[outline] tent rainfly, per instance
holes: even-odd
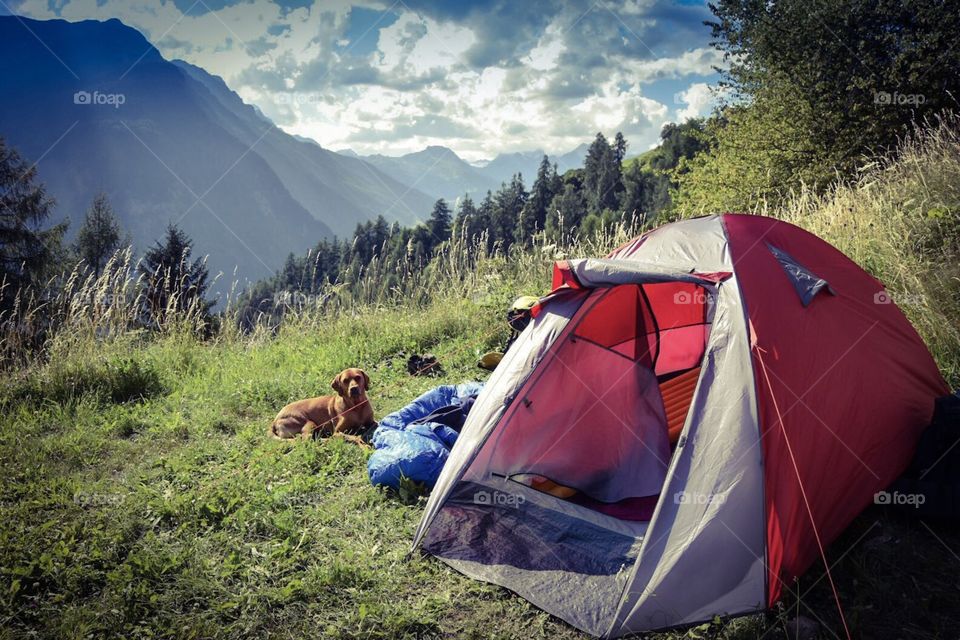
[[[723,214],[666,224],[624,245],[603,259],[569,260],[554,265],[554,291],[535,307],[533,321],[509,350],[477,400],[426,507],[413,544],[468,576],[501,585],[589,634],[609,638],[761,610],[770,607],[867,505],[907,467],[920,434],[931,418],[935,398],[949,391],[924,343],[880,283],[828,243],[793,225],[761,216]]]

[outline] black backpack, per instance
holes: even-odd
[[[920,518],[939,518],[960,521],[960,391],[954,394],[937,399],[932,421],[919,440],[916,452],[909,468],[889,489],[883,501],[900,507]]]

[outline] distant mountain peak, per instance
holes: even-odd
[[[542,158],[544,155],[548,155],[541,149],[534,150],[509,152],[498,154],[494,160],[498,158],[509,158],[513,157],[528,158]]]
[[[366,163],[325,150],[315,142],[287,135],[253,106],[245,103],[222,79],[187,61],[166,61],[141,33],[118,20],[73,22],[0,16],[0,77],[5,85],[0,107],[0,135],[27,160],[37,162],[38,178],[57,201],[53,219],[71,218],[75,230],[97,190],[106,191],[123,226],[139,249],[152,245],[169,223],[176,223],[193,238],[198,255],[209,255],[210,270],[253,281],[273,274],[290,252],[302,253],[324,238],[349,236],[356,224],[382,215],[407,226],[426,218],[434,201],[410,183],[400,183]],[[98,102],[96,96],[123,94],[123,102]]]
[[[419,155],[423,155],[435,158],[446,158],[458,162],[465,162],[451,148],[440,145],[429,145],[420,151],[407,154],[400,157],[406,157]]]
[[[16,32],[35,33],[37,38],[43,32],[44,55],[35,57],[25,70],[43,74],[56,66],[60,72],[66,73],[76,80],[96,79],[103,76],[100,64],[105,60],[114,60],[126,70],[132,66],[165,60],[153,44],[139,31],[114,18],[103,20],[90,19],[74,22],[62,19],[41,20],[15,15],[0,15],[0,28],[5,36],[13,37]],[[11,53],[4,47],[5,55]]]
[[[378,154],[359,156],[349,149],[338,152],[347,157],[360,157],[402,183],[415,185],[432,197],[453,201],[465,194],[479,195],[498,188],[519,172],[528,184],[532,183],[543,157],[547,154],[541,149],[500,153],[491,160],[468,162],[459,157],[453,149],[442,145],[430,145],[420,150],[398,156]],[[556,163],[560,172],[582,166],[589,144],[585,142],[569,152],[558,156],[548,156],[551,163]]]

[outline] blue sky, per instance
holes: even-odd
[[[396,155],[436,144],[448,146],[470,161],[489,159],[499,153],[542,149],[552,154],[568,151],[602,131],[609,135],[622,130],[636,153],[651,147],[664,123],[708,113],[714,101],[715,67],[724,64],[719,54],[709,47],[708,8],[702,2],[647,0],[542,0],[488,0],[432,2],[425,0],[317,0],[2,0],[16,12],[36,18],[103,19],[115,17],[142,31],[165,57],[185,59],[223,77],[230,87],[291,133],[313,138],[327,148]]]

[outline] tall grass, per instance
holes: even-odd
[[[553,261],[569,255],[591,256],[606,253],[641,232],[641,227],[630,221],[603,228],[586,236],[572,236],[562,244],[550,241],[544,232],[535,235],[530,246],[515,246],[506,251],[501,244],[490,245],[487,235],[476,237],[456,236],[442,246],[430,263],[421,264],[409,259],[392,260],[386,257],[376,257],[357,273],[347,273],[344,280],[323,287],[318,295],[298,295],[296,291],[282,292],[278,297],[286,321],[293,319],[322,321],[333,315],[386,306],[406,306],[421,307],[443,301],[454,301],[467,298],[474,300],[484,299],[508,286],[517,291],[543,292],[550,284],[550,266]],[[243,296],[231,301],[225,316],[234,314]]]
[[[913,322],[953,384],[960,382],[960,118],[945,117],[905,139],[897,156],[869,164],[855,180],[840,183],[824,195],[802,190],[780,206],[759,200],[752,211],[790,221],[826,239],[886,284],[888,291]],[[599,256],[644,230],[635,223],[623,223],[557,244],[539,233],[527,247],[488,246],[487,238],[453,237],[427,265],[376,258],[358,272],[307,297],[293,292],[279,305],[281,314],[263,315],[240,331],[239,315],[244,297],[234,288],[225,304],[212,340],[259,340],[283,330],[316,328],[343,314],[356,315],[392,307],[422,309],[467,300],[498,313],[513,295],[544,292],[549,285],[550,263],[565,256]],[[104,343],[128,343],[160,334],[211,334],[200,307],[178,310],[175,297],[165,312],[146,322],[144,284],[130,250],[117,253],[99,276],[79,267],[40,290],[19,291],[13,308],[0,315],[0,357],[7,368],[26,366],[49,357],[95,353]]]
[[[175,289],[166,301],[166,308],[147,311],[150,307],[143,277],[130,247],[115,252],[98,275],[79,262],[70,272],[52,278],[42,286],[23,289],[16,292],[11,308],[0,312],[0,363],[6,367],[28,365],[37,358],[97,344],[112,340],[127,339],[150,330],[168,333],[189,328],[195,331],[207,330],[205,310],[198,299],[182,305]]]

